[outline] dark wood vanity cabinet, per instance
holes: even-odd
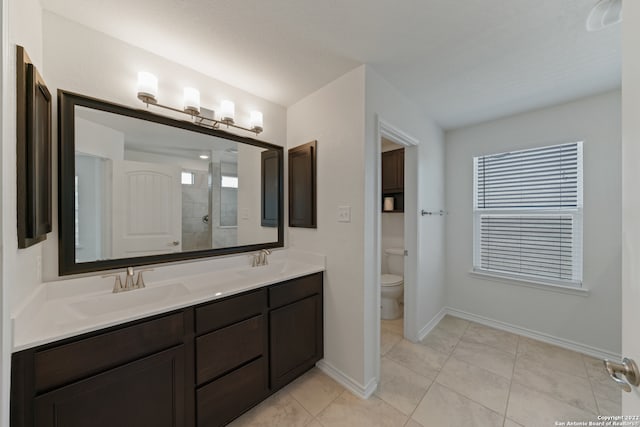
[[[165,426],[186,426],[186,399],[185,386],[188,375],[185,354],[185,327],[188,323],[188,313],[178,312],[47,345],[13,354],[12,362],[11,426],[63,427],[110,426],[136,427],[144,425]]]
[[[317,273],[212,302],[15,353],[12,358],[11,427],[85,427],[89,426],[148,427],[212,427],[225,425],[313,366],[323,355],[322,273]]]
[[[272,388],[278,389],[285,385],[313,366],[323,357],[323,317],[322,274],[316,274],[274,286],[269,289],[270,307],[269,317],[270,327],[270,353],[271,357],[270,370]]]
[[[267,289],[254,291],[195,308],[196,328],[197,337],[195,341],[196,399],[197,427],[212,427],[225,425],[232,420],[262,400],[269,394],[268,379],[268,360]]]

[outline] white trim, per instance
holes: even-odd
[[[444,317],[447,313],[446,307],[443,307],[438,314],[427,323],[418,333],[418,341],[422,341],[438,324]]]
[[[356,381],[328,362],[324,359],[323,359],[316,363],[317,368],[357,396],[363,399],[367,399],[376,391],[378,384],[377,379],[371,379],[367,385],[363,385]]]
[[[621,354],[612,352],[551,335],[489,318],[449,307],[444,308],[446,314],[474,322],[497,329],[506,331],[550,344],[590,356],[599,359],[621,360]]]
[[[419,140],[413,137],[396,127],[392,125],[388,122],[382,119],[378,115],[377,119],[378,125],[378,132],[379,136],[383,136],[388,139],[405,146],[419,146]]]
[[[553,292],[586,297],[590,295],[589,289],[581,287],[564,285],[547,282],[541,280],[531,279],[524,277],[518,277],[494,272],[475,270],[471,270],[468,274],[479,279],[533,288]]]

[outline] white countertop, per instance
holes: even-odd
[[[57,281],[42,284],[12,316],[13,336],[13,353],[66,338],[151,316],[210,301],[325,270],[325,256],[287,249],[272,252],[269,258],[269,265],[250,268],[250,258],[247,254],[173,266],[157,266],[154,271],[144,272],[146,288],[112,294],[114,279],[96,276]],[[124,281],[124,272],[121,276]]]

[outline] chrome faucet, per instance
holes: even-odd
[[[133,267],[127,267],[126,272],[125,282],[124,287],[124,291],[133,289],[134,285],[134,271]]]
[[[252,266],[253,267],[263,266],[268,265],[268,260],[267,256],[271,253],[271,251],[267,249],[262,249],[261,251],[253,255]]]
[[[146,271],[154,271],[151,269],[139,270],[137,278],[134,283],[134,271],[133,267],[127,267],[125,281],[124,286],[118,273],[101,276],[104,278],[109,277],[115,277],[115,281],[112,293],[118,293],[135,289],[145,288],[144,279],[142,273]]]

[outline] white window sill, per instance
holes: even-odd
[[[587,288],[568,286],[538,281],[531,279],[509,276],[491,272],[474,270],[470,270],[469,274],[474,277],[484,280],[504,282],[509,284],[533,288],[553,292],[566,294],[583,296],[584,297],[589,296],[590,291]]]

